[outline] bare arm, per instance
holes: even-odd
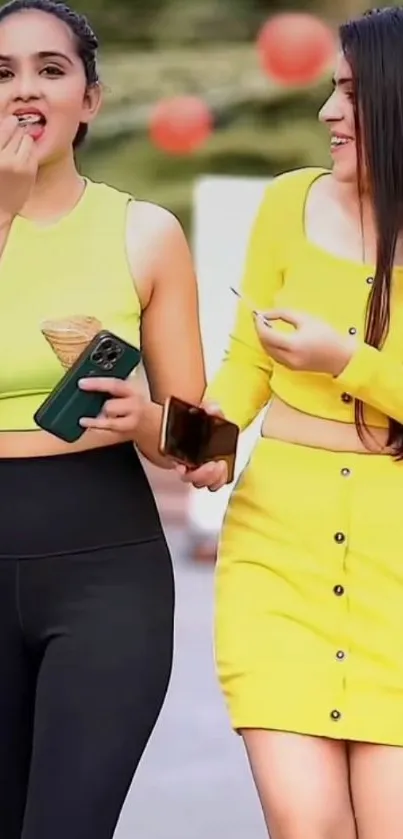
[[[168,395],[175,395],[195,404],[200,403],[206,384],[199,320],[197,285],[190,250],[180,224],[175,217],[165,210],[154,205],[133,203],[129,211],[127,242],[129,258],[135,283],[143,306],[141,337],[144,364],[150,389],[151,400],[136,431],[135,442],[142,453],[157,465],[170,468],[171,464],[157,452],[162,410],[161,406]]]

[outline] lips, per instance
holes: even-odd
[[[24,126],[27,125],[40,125],[44,126],[46,123],[46,119],[44,115],[40,110],[31,108],[25,109],[20,109],[14,112],[14,114],[17,118],[20,124]]]
[[[340,134],[335,134],[331,136],[331,148],[332,150],[340,148],[346,145],[351,142],[353,138],[346,135]]]
[[[43,112],[36,108],[29,107],[25,108],[21,108],[14,112],[14,116],[16,116],[21,127],[31,136],[34,141],[37,141],[41,139],[44,133],[47,121]]]

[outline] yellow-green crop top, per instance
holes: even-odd
[[[38,429],[33,419],[34,412],[65,372],[41,332],[40,325],[43,319],[73,315],[97,316],[103,326],[139,347],[140,319],[140,304],[127,260],[125,239],[127,207],[131,197],[108,186],[87,181],[83,196],[73,211],[55,224],[42,227],[19,216],[14,221],[6,247],[0,260],[0,431]]]
[[[312,415],[349,423],[354,422],[354,397],[367,404],[366,421],[371,426],[386,427],[388,416],[403,423],[403,268],[397,267],[394,272],[391,306],[391,325],[383,351],[371,347],[363,341],[366,305],[371,290],[373,267],[334,256],[307,240],[304,228],[304,213],[307,194],[315,179],[328,173],[324,169],[304,169],[277,177],[268,187],[255,222],[250,240],[242,286],[243,294],[262,311],[277,307],[300,310],[322,319],[344,334],[355,334],[359,340],[358,348],[340,376],[334,379],[329,375],[290,370],[273,361],[262,348],[256,335],[252,317],[244,304],[239,302],[235,326],[224,361],[215,378],[208,388],[206,396],[220,405],[225,415],[243,428],[251,422],[274,394],[290,405]],[[275,328],[291,328],[283,324]]]

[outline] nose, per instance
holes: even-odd
[[[335,90],[325,103],[319,112],[319,118],[320,122],[325,123],[330,123],[340,121],[343,117],[342,110],[337,96],[337,92]]]
[[[14,100],[26,102],[40,97],[40,76],[29,71],[23,71],[15,79],[16,83],[14,87]]]

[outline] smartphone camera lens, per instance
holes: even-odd
[[[94,363],[100,366],[104,371],[108,371],[112,369],[123,352],[123,348],[119,344],[119,343],[109,338],[105,338],[99,342],[91,357]]]

